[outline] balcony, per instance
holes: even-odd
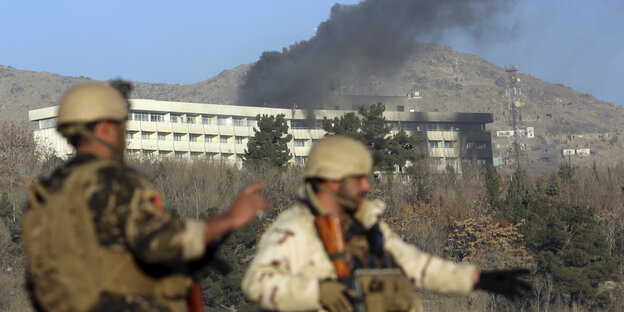
[[[234,129],[234,134],[238,136],[243,136],[247,137],[248,136],[253,135],[253,129],[245,126],[235,126]]]
[[[205,151],[211,153],[220,153],[220,147],[219,143],[215,143],[209,142],[211,143],[205,143],[204,146]]]
[[[296,156],[307,156],[310,150],[310,146],[305,146],[301,147],[294,147],[292,151],[293,155]]]
[[[204,133],[204,125],[200,124],[187,124],[189,133],[202,134]]]
[[[204,147],[204,143],[202,142],[189,142],[189,147],[190,151],[195,152],[204,152],[205,148]]]
[[[189,149],[189,143],[191,142],[185,141],[174,141],[173,144],[174,142],[173,146],[175,151],[188,151]]]
[[[445,157],[457,157],[457,153],[455,149],[453,148],[429,148],[429,156],[438,158]]]
[[[203,130],[205,134],[219,135],[219,126],[215,124],[205,124]]]
[[[221,135],[234,135],[234,127],[230,125],[222,125],[219,127],[219,131]]]
[[[162,141],[164,140],[160,140],[159,142],[158,140],[158,149],[161,150],[169,150],[169,151],[173,150],[173,141],[168,140]]]
[[[171,123],[173,132],[186,133],[188,132],[188,125],[184,123]]]
[[[141,130],[144,131],[156,131],[157,127],[155,122],[141,122],[140,127]]]
[[[131,139],[133,140],[127,140],[126,145],[126,149],[133,149],[137,150],[141,148],[141,140],[135,139]]]
[[[157,142],[159,142],[155,140],[141,140],[141,148],[145,150],[157,150],[158,146]]]
[[[171,123],[165,122],[158,122],[157,121],[156,126],[157,131],[162,132],[166,132],[168,133],[173,132],[173,128]]]
[[[220,145],[221,149],[221,153],[234,154],[235,154],[236,150],[236,145],[233,143],[221,143]]]
[[[427,131],[427,140],[446,141],[457,141],[459,136],[459,132],[455,131]]]
[[[235,144],[235,149],[237,154],[244,154],[247,147],[247,144]]]

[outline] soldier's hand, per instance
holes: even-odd
[[[323,307],[332,312],[352,312],[353,308],[349,298],[354,298],[358,295],[351,289],[350,289],[343,284],[337,281],[331,280],[328,280],[320,282],[320,302]]]
[[[266,183],[256,183],[248,186],[239,193],[227,215],[228,218],[231,218],[233,229],[234,230],[240,229],[251,221],[255,217],[258,212],[266,210],[270,207],[265,197],[260,192],[266,187]]]
[[[475,287],[475,288],[503,295],[504,296],[513,301],[521,297],[524,292],[532,290],[531,284],[528,282],[519,278],[521,276],[529,274],[529,271],[525,269],[517,269],[513,270],[507,270],[483,272],[480,273],[479,280]]]

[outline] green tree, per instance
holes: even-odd
[[[594,217],[595,210],[590,207],[565,203],[559,203],[550,208],[550,212],[541,219],[534,219],[526,223],[529,227],[524,230],[528,247],[535,256],[537,263],[537,273],[550,276],[553,280],[554,289],[557,294],[574,302],[591,303],[602,308],[609,303],[609,298],[598,294],[598,288],[599,284],[613,277],[618,265],[617,260],[610,254],[610,245],[604,232]]]
[[[525,169],[518,166],[512,175],[508,188],[506,199],[502,208],[503,216],[508,220],[514,223],[519,223],[521,219],[527,218],[531,214],[529,207],[532,197],[535,193],[534,187]]]
[[[386,152],[387,152],[387,164],[391,170],[395,165],[398,166],[400,172],[404,172],[405,166],[408,161],[412,163],[424,156],[415,152],[416,146],[422,142],[420,138],[408,135],[402,127],[392,138],[389,142]]]
[[[355,139],[361,140],[361,135],[359,132],[362,123],[358,116],[355,113],[351,112],[339,117],[341,118],[336,117],[333,119],[329,119],[326,117],[323,118],[322,125],[323,130],[327,132],[332,135],[342,135],[354,138]]]
[[[249,139],[243,158],[243,163],[248,166],[264,165],[270,165],[274,167],[284,167],[292,157],[287,144],[292,140],[292,135],[288,134],[288,126],[283,113],[276,116],[263,115],[257,114],[257,121],[258,129],[254,128],[254,136]]]
[[[372,152],[376,167],[387,168],[391,162],[387,156],[391,138],[388,138],[392,128],[386,124],[386,120],[383,114],[385,110],[385,105],[381,103],[371,105],[369,109],[364,106],[360,106],[358,110],[359,114],[362,116],[361,135],[361,140]]]
[[[510,182],[504,206],[504,217],[513,222],[524,220],[525,224],[519,230],[524,236],[524,243],[537,262],[537,274],[552,278],[554,293],[562,299],[603,308],[609,304],[609,297],[598,293],[598,284],[612,278],[618,265],[617,260],[611,255],[610,244],[604,231],[595,217],[596,211],[590,206],[568,203],[562,199],[560,190],[562,186],[573,183],[573,168],[563,164],[556,174],[552,174],[544,186],[540,179],[532,184],[525,170],[519,167],[514,173]]]
[[[575,171],[573,166],[567,163],[562,163],[559,168],[558,175],[562,182],[563,183],[567,185],[571,183],[574,176]]]
[[[394,171],[397,166],[399,171],[403,172],[408,161],[413,162],[422,157],[416,151],[416,146],[422,142],[421,138],[414,137],[407,134],[404,129],[400,129],[394,136],[390,135],[392,128],[386,124],[386,120],[383,114],[385,110],[384,104],[380,103],[376,103],[367,108],[363,105],[358,108],[358,112],[361,117],[352,112],[333,119],[324,118],[322,125],[323,129],[330,135],[342,135],[351,137],[360,141],[370,150],[373,156],[375,168],[387,171]]]
[[[488,203],[491,209],[497,209],[501,207],[501,178],[496,169],[491,163],[485,169],[484,179],[485,179],[486,194]]]
[[[548,195],[552,197],[554,197],[560,194],[561,190],[561,180],[558,174],[557,174],[553,172],[549,177],[546,189],[546,195]]]

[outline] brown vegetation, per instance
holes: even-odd
[[[521,242],[523,238],[517,229],[523,225],[503,222],[497,208],[488,203],[484,171],[478,168],[465,168],[461,176],[450,171],[436,172],[429,170],[424,159],[410,175],[375,179],[371,197],[384,199],[389,205],[384,218],[400,236],[426,251],[460,261],[476,263],[487,269],[498,269],[533,266],[533,260]],[[255,221],[252,226],[230,237],[218,253],[232,264],[233,272],[225,277],[211,273],[202,282],[208,308],[215,311],[228,307],[240,311],[254,310],[255,306],[246,301],[240,291],[239,284],[246,265],[251,260],[257,240],[265,228],[280,211],[292,205],[302,178],[302,169],[294,166],[276,169],[267,167],[245,170],[210,161],[185,162],[170,160],[131,159],[127,162],[145,174],[180,216],[187,218],[202,218],[222,212],[229,206],[236,192],[249,183],[260,180],[268,182],[265,194],[273,206],[273,210]],[[48,172],[60,163],[34,148],[34,140],[26,125],[6,123],[0,125],[0,195],[7,193],[6,202],[0,197],[0,311],[31,311],[23,284],[25,263],[21,239],[20,219],[25,202],[25,189],[33,179]],[[541,183],[556,190],[558,195],[549,199],[594,207],[595,215],[609,242],[612,255],[621,258],[624,254],[624,165],[578,168],[570,175],[561,174]],[[553,281],[547,276],[536,276],[531,278],[535,287],[527,299],[515,304],[481,292],[470,298],[457,298],[421,293],[425,309],[429,311],[508,311],[553,311],[597,309],[592,302],[570,302],[554,296]],[[620,273],[602,284],[601,289],[615,298],[624,294],[621,285],[622,277]],[[624,305],[616,300],[603,309],[622,310]],[[503,179],[501,190],[506,189],[507,181]]]

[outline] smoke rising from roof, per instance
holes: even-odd
[[[318,26],[316,35],[309,40],[296,43],[280,52],[274,51],[264,52],[257,63],[251,67],[239,91],[239,103],[243,105],[293,108],[295,102],[298,108],[312,109],[320,103],[323,91],[346,75],[365,79],[373,75],[392,73],[401,67],[412,53],[412,44],[417,41],[436,41],[443,38],[446,32],[459,29],[468,33],[477,39],[496,32],[497,16],[507,8],[511,1],[489,0],[472,1],[460,0],[366,0],[356,5],[345,5],[335,4],[331,10],[330,18]]]

